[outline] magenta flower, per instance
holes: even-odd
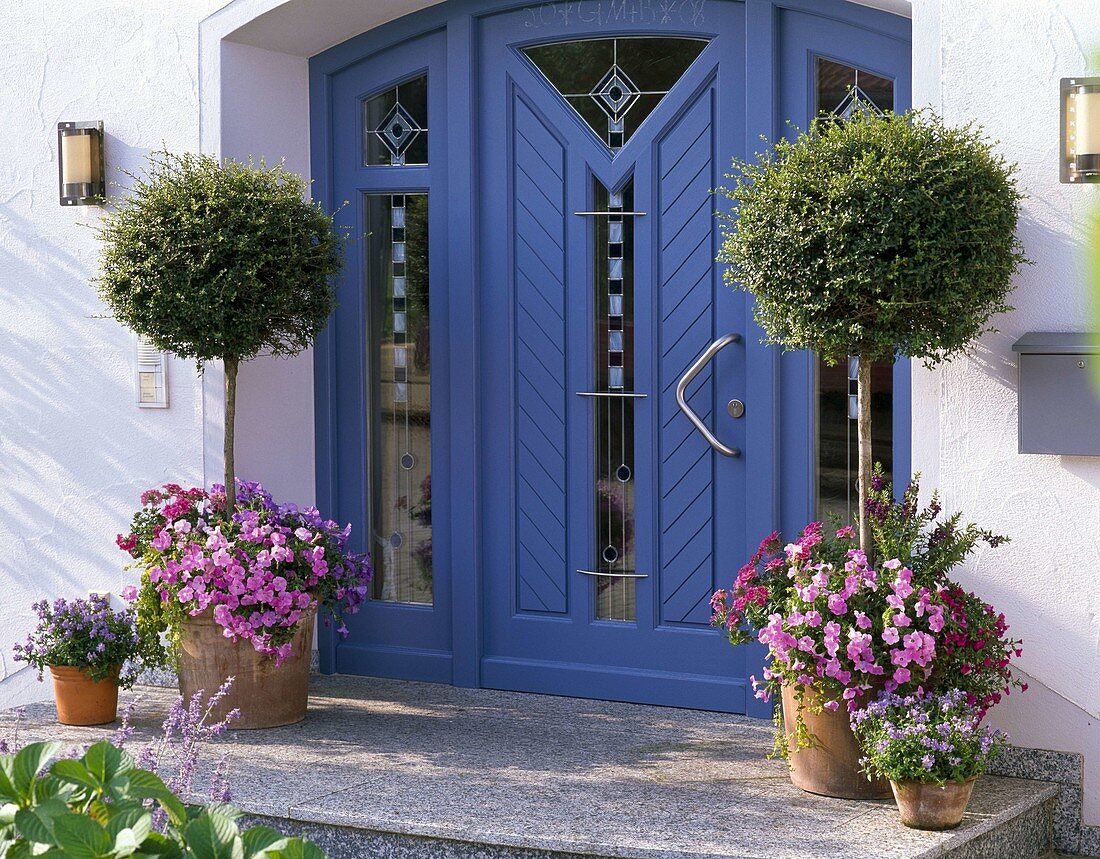
[[[135,515],[131,537],[119,539],[119,545],[139,561],[145,573],[143,586],[158,596],[161,605],[173,599],[192,617],[210,610],[227,638],[248,640],[257,651],[273,655],[280,664],[290,652],[290,643],[306,609],[317,602],[338,618],[346,613],[354,613],[365,599],[372,572],[368,557],[350,550],[351,529],[322,518],[316,509],[277,504],[258,484],[238,481],[238,508],[230,518],[224,514],[225,492],[217,486],[210,492],[171,485],[143,494],[143,509]]]

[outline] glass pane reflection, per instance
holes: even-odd
[[[365,195],[365,291],[368,325],[370,511],[374,537],[372,594],[376,600],[424,604],[432,604],[431,400],[428,261],[428,199],[426,194]]]

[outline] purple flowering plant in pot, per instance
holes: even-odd
[[[968,701],[968,692],[959,688],[938,694],[927,693],[904,696],[887,692],[851,716],[852,726],[864,755],[862,762],[868,775],[888,779],[904,825],[920,829],[940,830],[954,828],[961,822],[976,780],[985,769],[988,762],[1007,742],[1006,734],[980,725],[981,716]]]
[[[107,595],[92,594],[86,599],[39,601],[33,606],[38,618],[37,624],[24,643],[14,645],[14,659],[36,667],[40,682],[48,666],[52,676],[59,722],[72,725],[94,725],[112,722],[116,718],[119,686],[128,687],[133,684],[139,665],[137,658],[141,650],[134,609],[128,607],[115,612]]]
[[[351,551],[350,528],[322,517],[316,508],[277,503],[258,483],[237,480],[235,508],[229,513],[222,487],[185,489],[173,483],[145,492],[128,534],[117,536],[118,546],[131,555],[142,576],[136,596],[137,618],[149,664],[177,664],[182,694],[189,699],[200,689],[215,690],[231,675],[237,679],[221,706],[242,711],[237,727],[269,727],[301,720],[306,712],[310,651],[315,613],[321,608],[324,623],[336,623],[339,634],[348,634],[343,617],[356,612],[365,598],[372,571],[368,556]]]
[[[947,575],[981,543],[996,545],[1004,540],[974,525],[962,525],[958,514],[943,519],[936,496],[923,508],[918,503],[919,479],[913,479],[899,500],[879,469],[873,479],[867,506],[878,560],[873,563],[859,546],[852,527],[826,528],[820,523],[808,524],[797,541],[784,546],[778,534],[769,535],[752,558],[740,570],[732,588],[712,595],[712,624],[724,629],[732,645],[757,640],[769,649],[762,680],[751,678],[758,698],[783,698],[776,712],[778,752],[789,759],[793,782],[809,792],[853,798],[889,795],[885,779],[869,782],[860,774],[859,751],[847,717],[881,692],[907,694],[941,687],[946,678],[961,685],[973,700],[984,700],[991,683],[1012,682],[1003,657],[961,672],[956,644],[960,620],[947,596],[956,588]],[[1019,643],[1008,639],[1002,635],[985,642],[1002,657]]]

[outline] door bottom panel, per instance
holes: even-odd
[[[389,678],[452,684],[452,652],[352,642],[343,644],[336,650],[335,673],[359,674]]]
[[[744,714],[750,709],[748,705],[751,693],[745,680],[741,678],[622,668],[506,657],[486,657],[481,660],[481,686],[487,688],[626,702]]]

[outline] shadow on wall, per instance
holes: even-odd
[[[10,643],[23,638],[32,625],[31,601],[119,588],[126,558],[115,546],[114,535],[124,528],[143,488],[169,480],[201,482],[202,448],[200,384],[193,367],[175,360],[169,369],[170,409],[137,409],[133,386],[134,336],[109,318],[94,318],[105,312],[89,280],[96,268],[97,241],[87,223],[98,221],[92,210],[50,209],[38,189],[30,197],[36,221],[20,215],[14,203],[0,204],[0,429],[0,589],[5,605],[0,617],[0,707],[8,703],[3,680],[12,670]],[[139,161],[146,150],[130,149],[111,139],[108,156],[129,165]]]
[[[1025,641],[1021,667],[1039,681],[1032,701],[1026,694],[1007,708],[1018,716],[1010,727],[1019,727],[1019,712],[1035,716],[1040,694],[1083,713],[1094,713],[1098,702],[1097,667],[1100,663],[1100,606],[1085,572],[1100,556],[1100,539],[1095,532],[1095,510],[1100,501],[1100,457],[1025,455],[1018,454],[1018,362],[1011,345],[1027,331],[1081,331],[1090,327],[1086,236],[1079,224],[1035,198],[1020,219],[1019,235],[1034,265],[1023,268],[1009,302],[1016,310],[992,321],[999,330],[984,336],[966,356],[939,370],[939,474],[946,510],[962,509],[966,519],[1013,538],[1010,544],[994,551],[982,550],[959,578],[1005,613],[1012,630]],[[1066,731],[1057,748],[1088,754],[1087,768],[1098,766],[1083,734]],[[1041,745],[1040,739],[1018,730],[1020,745]]]

